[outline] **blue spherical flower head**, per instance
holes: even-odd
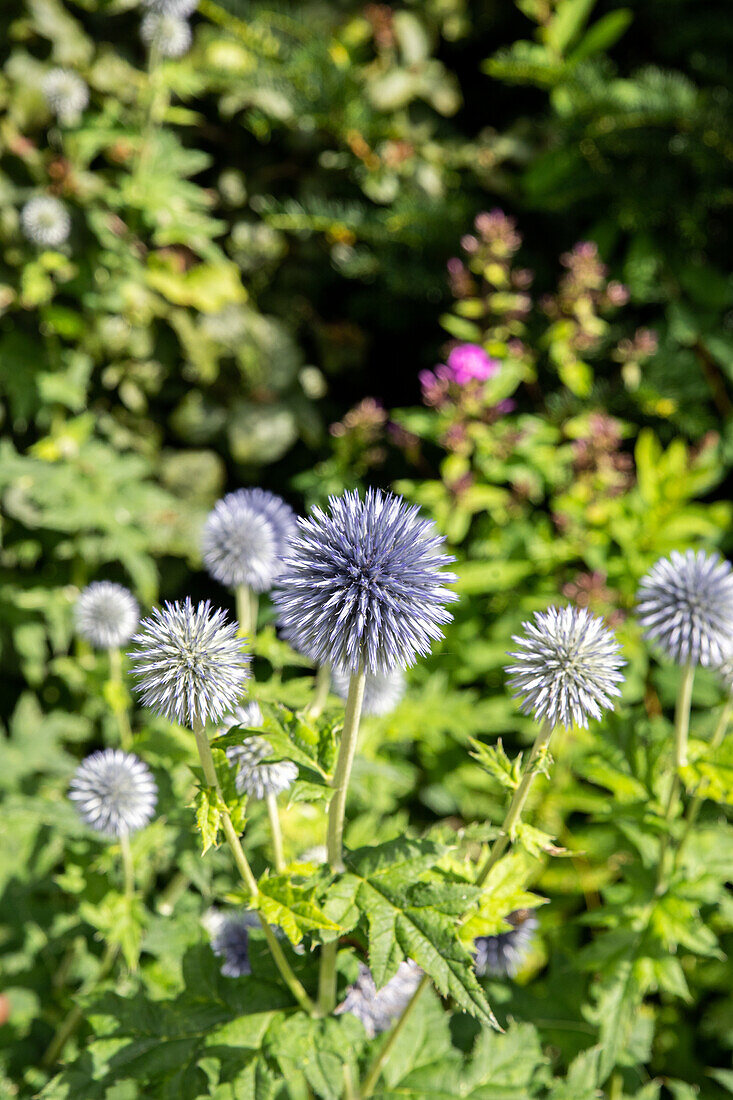
[[[637,595],[637,614],[647,640],[653,643],[671,660],[683,665],[718,666],[733,655],[733,570],[729,562],[722,560],[719,555],[689,550],[684,554],[673,551],[668,558],[659,559],[641,581]]]
[[[453,559],[442,552],[443,541],[430,521],[421,518],[417,507],[409,505],[401,498],[370,489],[362,501],[355,491],[329,500],[329,512],[316,508],[311,516],[301,520],[273,594],[283,628],[298,650],[319,663],[346,668],[352,672],[383,673],[413,665],[419,656],[428,655],[433,641],[442,637],[443,627],[452,617],[445,605],[458,597],[444,586],[457,578],[442,567]]]
[[[476,973],[482,977],[488,975],[514,977],[524,964],[532,944],[538,925],[537,919],[530,910],[516,910],[505,918],[512,927],[508,930],[491,936],[480,936],[474,940]]]
[[[78,632],[96,648],[103,649],[116,648],[127,644],[135,632],[139,619],[139,608],[131,592],[123,586],[112,582],[102,581],[92,583],[82,590],[75,607],[75,619]]]
[[[170,720],[192,727],[198,722],[217,721],[236,705],[248,674],[249,656],[243,651],[236,624],[228,622],[223,611],[212,611],[208,601],[195,606],[189,598],[183,603],[166,603],[162,609],[156,608],[132,640],[136,647],[128,656],[138,682],[137,690],[144,704]]]
[[[406,684],[404,672],[399,668],[387,673],[366,674],[362,712],[366,715],[384,716],[394,710],[404,695]],[[350,674],[348,670],[337,668],[332,670],[332,684],[334,692],[344,700],[348,697]]]
[[[225,914],[212,909],[205,916],[204,923],[210,933],[212,952],[223,960],[221,974],[226,977],[240,977],[249,975],[251,971],[249,952],[249,935],[252,929],[261,925],[254,913],[246,911]]]
[[[552,729],[559,724],[569,729],[574,723],[587,729],[589,719],[600,719],[604,711],[613,707],[613,698],[620,695],[618,684],[624,680],[620,668],[626,663],[619,655],[620,645],[602,619],[584,609],[550,607],[546,613],[535,613],[534,623],[523,623],[524,634],[512,637],[518,648],[509,654],[516,662],[507,668],[513,693],[521,699],[521,709],[524,714],[533,714],[538,721],[546,721]]]
[[[69,797],[73,801],[82,820],[94,830],[106,836],[118,837],[131,834],[145,826],[153,816],[157,800],[157,786],[147,766],[134,754],[111,748],[90,754],[79,766],[70,784]]]
[[[396,1018],[402,1014],[409,1003],[422,979],[423,972],[413,960],[409,959],[400,963],[396,973],[381,989],[377,989],[370,969],[363,963],[359,963],[359,973],[356,981],[348,990],[344,1000],[335,1011],[337,1015],[348,1012],[357,1017],[362,1023],[369,1038],[373,1038],[387,1029]]]
[[[260,488],[238,490],[220,499],[207,518],[202,535],[202,551],[206,568],[217,581],[229,587],[247,585],[254,591],[259,593],[269,590],[282,567],[283,558],[295,529],[295,516],[291,508],[278,496]]]

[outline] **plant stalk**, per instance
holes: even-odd
[[[76,1031],[83,1018],[83,1011],[77,1002],[71,1009],[55,1033],[53,1038],[42,1058],[42,1065],[49,1067],[54,1066],[59,1060],[66,1044]],[[78,996],[85,996],[94,990],[106,977],[112,968],[120,947],[108,943],[100,963],[99,969],[95,977],[90,981],[84,984],[79,992]]]
[[[273,848],[275,869],[279,874],[283,871],[285,867],[282,836],[276,795],[270,792],[266,797],[266,802],[271,831],[271,836]]]
[[[317,718],[322,712],[325,706],[331,686],[331,669],[329,664],[323,664],[318,667],[315,678],[315,689],[313,698],[306,711],[307,715],[312,718]]]
[[[236,609],[237,617],[239,624],[239,635],[253,640],[256,631],[258,608],[258,595],[247,585],[240,585],[235,589]]]
[[[311,1015],[315,1014],[316,1007],[292,969],[273,930],[258,910],[257,914],[263,929],[270,951],[283,979],[294,997],[303,1009]],[[222,829],[243,882],[254,901],[258,898],[259,888],[227,809],[221,812]],[[220,798],[224,802],[214,763],[210,745],[203,724],[199,719],[193,723],[193,730],[199,755],[207,785],[215,790]]]
[[[528,762],[513,796],[499,835],[494,842],[480,871],[476,881],[479,886],[483,885],[491,870],[508,848],[511,841],[512,833],[519,822],[537,770],[536,766],[540,758],[549,747],[553,731],[548,722],[544,721],[534,742]]]
[[[121,747],[125,751],[131,751],[133,742],[132,733],[127,707],[123,705],[121,699],[119,703],[115,701],[113,707],[118,726]],[[109,675],[110,681],[119,691],[121,697],[124,692],[124,684],[122,670],[122,652],[117,646],[109,650]]]
[[[360,1100],[369,1100],[394,1047],[404,1027],[410,1018],[422,993],[429,983],[429,977],[424,974],[410,1001],[378,1054],[372,1063],[361,1087],[359,1095]]]
[[[657,867],[656,894],[662,894],[666,888],[667,868],[667,855],[671,840],[670,826],[676,815],[679,807],[681,790],[680,769],[687,765],[687,748],[691,703],[695,669],[694,665],[688,663],[683,669],[679,683],[675,711],[675,747],[674,770],[670,784],[665,811],[666,829],[661,841]]]
[[[135,894],[134,867],[129,835],[124,834],[119,837],[122,858],[124,878],[124,890],[125,896],[129,898]]]
[[[727,732],[733,710],[733,694],[730,694],[724,705],[713,735],[710,742],[708,751],[715,752],[721,745]],[[700,791],[704,781],[700,780],[696,786],[687,812],[684,832],[678,848],[682,848],[694,826],[706,796]]]
[[[332,782],[335,792],[329,806],[327,841],[327,852],[329,865],[334,872],[344,871],[342,851],[345,811],[349,780],[356,751],[365,684],[365,671],[361,669],[351,675],[345,710],[344,722],[336,768]],[[323,945],[320,963],[318,1005],[320,1014],[327,1015],[332,1012],[336,1002],[336,969],[338,949],[338,938]]]

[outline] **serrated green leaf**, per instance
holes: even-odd
[[[317,885],[297,885],[289,876],[265,874],[259,881],[259,894],[257,900],[257,907],[269,924],[280,927],[294,945],[300,943],[305,933],[317,930],[324,930],[335,933],[343,931],[338,923],[329,918],[314,900]]]
[[[212,846],[216,847],[222,812],[226,808],[217,791],[213,788],[201,787],[197,793],[194,804],[195,808],[196,824],[201,835],[202,855]]]
[[[442,995],[453,997],[462,1008],[494,1027],[498,1025],[474,973],[471,953],[460,940],[457,913],[459,891],[464,891],[467,906],[475,895],[468,884],[448,880],[436,872],[427,877],[445,850],[431,842],[401,839],[346,854],[347,871],[339,884],[341,892],[350,889],[354,902],[366,921],[369,943],[369,964],[378,987],[382,986],[393,976],[401,960],[411,958],[429,975]],[[422,876],[421,887],[429,883],[430,889],[421,893],[416,882]]]
[[[469,742],[472,746],[471,756],[507,790],[515,790],[519,783],[521,776],[522,755],[520,753],[513,761],[508,757],[503,747],[502,739],[498,739],[495,745],[487,745],[472,737]]]

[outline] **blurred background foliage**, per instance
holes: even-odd
[[[97,698],[105,669],[72,641],[71,610],[80,586],[102,576],[131,584],[140,600],[212,593],[201,571],[197,534],[204,515],[224,489],[262,483],[301,509],[355,484],[394,485],[431,514],[457,554],[462,602],[441,652],[412,675],[415,689],[392,717],[369,725],[356,788],[352,843],[398,833],[406,820],[498,818],[503,791],[466,756],[470,736],[502,737],[516,751],[528,728],[505,693],[502,669],[509,636],[529,611],[562,597],[604,613],[619,630],[631,661],[625,702],[636,708],[652,758],[664,742],[674,685],[643,653],[629,613],[637,579],[659,555],[689,545],[731,550],[726,480],[733,462],[733,279],[730,266],[733,140],[729,67],[733,28],[724,0],[483,0],[434,0],[389,4],[304,0],[296,4],[199,0],[192,50],[178,60],[149,60],[139,38],[140,9],[124,0],[6,0],[0,12],[0,639],[3,666],[0,711],[19,748],[11,785],[59,784],[75,742],[103,744],[109,719]],[[548,933],[560,952],[567,913],[608,883],[639,839],[630,822],[620,842],[598,798],[645,799],[635,747],[613,726],[610,746],[588,737],[576,741],[541,807],[549,830],[578,855],[538,881],[554,901]],[[705,1006],[705,1028],[674,1049],[682,1018],[679,1002],[662,1004],[654,1065],[694,1081],[731,1046],[730,963],[695,961],[687,975]],[[15,807],[24,842],[7,858],[6,882],[24,861],[41,880],[60,853],[43,829],[76,829],[67,821],[37,819],[22,799]],[[72,215],[72,235],[58,250],[36,248],[21,233],[20,210],[39,192],[59,197]],[[40,89],[43,73],[58,65],[76,70],[90,86],[90,105],[71,126],[54,120]],[[487,386],[459,385],[433,369],[464,342],[481,348],[493,365]],[[304,694],[271,631],[264,631],[258,661],[299,704]],[[700,727],[721,697],[713,678],[702,676],[695,696]],[[47,896],[14,888],[6,895],[38,922]],[[560,1063],[577,1055],[579,1039],[548,1029]],[[566,990],[570,1015],[586,997],[585,978]],[[650,1030],[630,1060],[652,1061]],[[517,990],[511,1010],[526,1019],[528,991]],[[661,993],[680,993],[676,972]],[[718,922],[730,938],[730,906]],[[22,951],[48,951],[42,937]]]

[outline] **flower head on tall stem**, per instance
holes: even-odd
[[[263,801],[268,795],[276,795],[288,789],[298,776],[298,767],[290,761],[264,762],[273,752],[272,747],[264,737],[250,736],[243,744],[227,748],[226,755],[231,767],[236,770],[235,783],[238,792]],[[236,727],[253,729],[262,726],[263,718],[259,705],[253,700],[237,708],[233,712],[224,716],[218,733],[223,734]]]
[[[71,219],[65,204],[50,195],[38,195],[28,200],[22,208],[20,218],[22,231],[28,241],[40,248],[58,248],[66,242],[71,231]]]
[[[134,648],[129,655],[139,694],[143,703],[165,718],[189,726],[219,720],[236,705],[248,675],[249,656],[243,651],[236,625],[228,622],[224,611],[213,611],[208,601],[194,606],[189,598],[183,603],[167,603],[142,622],[142,628],[133,639]]]
[[[94,647],[100,649],[115,649],[127,644],[135,632],[139,619],[139,607],[131,592],[123,586],[112,582],[102,581],[92,583],[82,590],[75,607],[75,619],[77,631]]]
[[[604,710],[613,707],[612,697],[621,695],[618,685],[624,679],[619,670],[625,662],[619,655],[620,645],[602,619],[584,609],[551,607],[546,613],[535,613],[534,623],[524,622],[524,634],[512,637],[518,648],[509,654],[516,662],[507,668],[513,693],[521,699],[521,711],[526,714],[533,714],[538,721],[546,721],[551,729],[560,724],[568,728],[575,724],[587,728],[589,718],[600,719]]]
[[[62,124],[71,124],[77,121],[89,102],[89,89],[84,80],[71,69],[55,68],[45,74],[41,82],[41,90],[50,109]]]
[[[181,19],[187,18],[197,9],[199,0],[142,0],[142,6],[148,10],[156,13],[175,17]]]
[[[420,517],[418,508],[393,495],[370,489],[362,501],[355,491],[329,499],[329,512],[316,508],[311,516],[301,520],[273,594],[282,625],[299,650],[318,663],[381,674],[412,665],[420,655],[426,655],[451,617],[445,605],[457,597],[444,586],[456,578],[441,568],[452,559],[442,552],[443,541],[431,522]]]
[[[223,585],[233,588],[244,584],[259,593],[269,590],[281,570],[283,557],[295,530],[295,517],[291,508],[279,496],[258,488],[238,490],[219,500],[207,518],[202,535],[202,547],[204,562],[210,574]]]
[[[187,52],[190,47],[192,39],[191,29],[186,20],[176,15],[150,10],[143,19],[140,28],[140,33],[143,43],[151,50],[156,50],[161,57],[172,59],[180,57]]]
[[[396,973],[381,989],[377,989],[371,972],[365,964],[360,963],[357,981],[350,987],[344,1000],[336,1010],[337,1014],[348,1012],[356,1016],[362,1023],[369,1037],[373,1038],[387,1029],[393,1021],[405,1010],[422,979],[423,971],[413,960],[408,960],[401,962]]]
[[[506,920],[512,926],[509,930],[489,936],[478,936],[474,942],[476,973],[481,977],[488,975],[514,977],[523,965],[538,926],[537,919],[531,911],[519,910],[507,915]]]
[[[136,756],[118,749],[108,749],[91,754],[79,766],[70,784],[69,795],[83,821],[93,829],[106,836],[123,837],[135,832],[145,826],[153,816],[157,800],[157,786],[147,766]]]
[[[718,666],[733,655],[733,572],[730,563],[713,554],[689,550],[683,554],[674,550],[668,558],[661,558],[641,581],[637,595],[637,615],[647,640],[655,644],[671,660],[682,665]]]
[[[252,972],[249,954],[249,936],[252,929],[260,926],[260,922],[256,915],[250,912],[223,913],[212,908],[204,917],[204,923],[211,936],[211,946],[214,954],[224,960],[221,969],[222,976],[235,978],[248,975]]]
[[[386,673],[369,673],[366,677],[362,710],[363,714],[381,716],[390,713],[398,704],[404,695],[406,683],[404,673],[400,668]],[[333,669],[332,674],[332,685],[336,694],[345,700],[348,695],[351,673],[344,669]]]

